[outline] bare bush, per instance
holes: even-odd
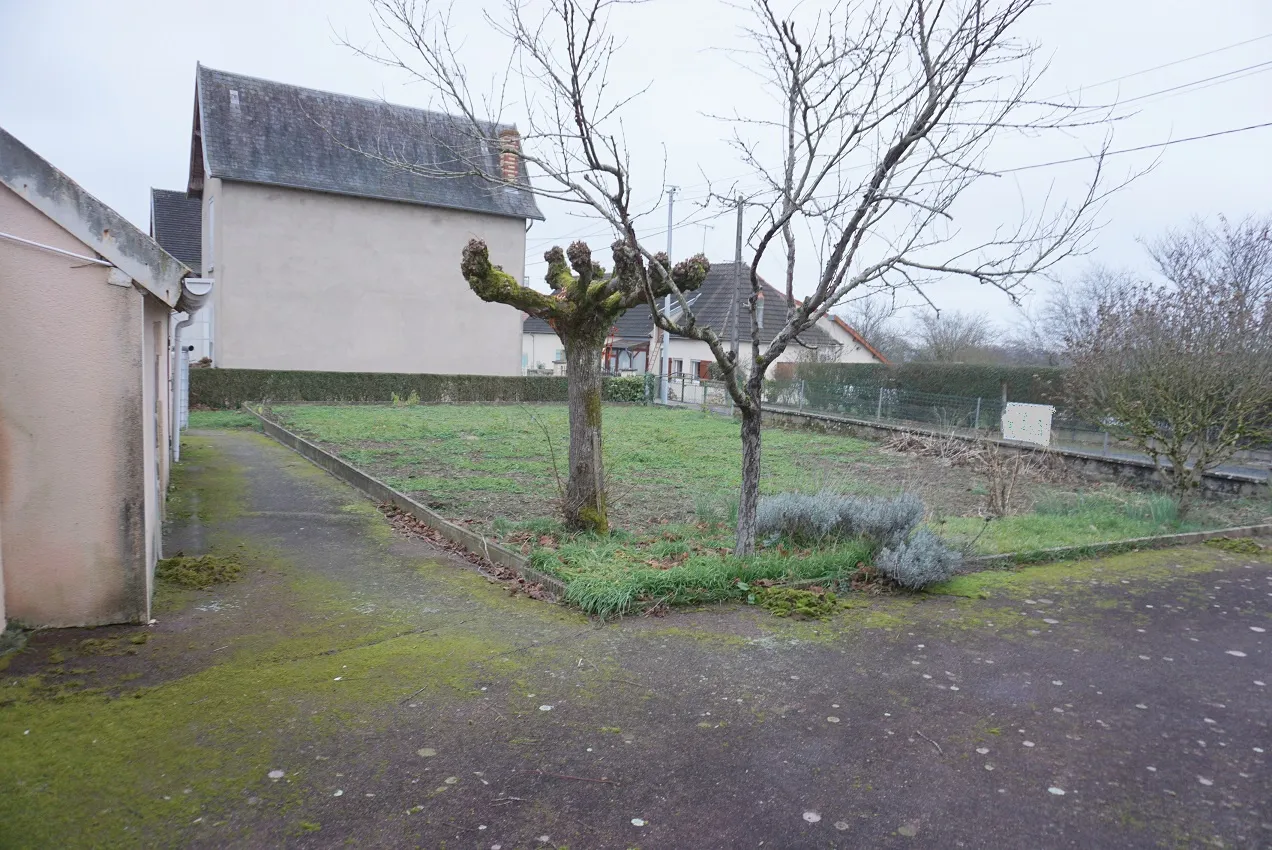
[[[1244,445],[1272,442],[1272,220],[1215,230],[1198,225],[1191,231],[1170,234],[1149,249],[1167,285],[1143,283],[1114,291],[1101,300],[1093,320],[1076,330],[1068,340],[1068,355],[1073,363],[1068,375],[1068,389],[1075,407],[1151,458],[1162,480],[1184,507],[1199,490],[1205,472],[1227,461]]]

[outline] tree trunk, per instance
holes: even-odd
[[[565,495],[564,514],[567,526],[574,530],[589,531],[603,534],[608,532],[602,453],[602,384],[601,363],[603,336],[595,340],[571,338],[564,340],[567,364],[568,400],[570,437],[569,444],[569,472]]]
[[[749,556],[755,552],[757,515],[761,466],[761,439],[762,397],[759,392],[749,393],[751,404],[742,410],[741,438],[742,442],[742,481],[739,500],[735,550],[734,554],[738,556]]]

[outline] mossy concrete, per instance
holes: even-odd
[[[516,596],[424,542],[395,535],[373,504],[267,439],[241,429],[193,436],[166,549],[233,557],[244,566],[240,582],[167,594],[155,626],[35,633],[10,659],[0,683],[0,846],[581,847],[1059,847],[1265,846],[1272,836],[1262,807],[1272,794],[1267,756],[1269,656],[1266,650],[1272,567],[1265,559],[1203,547],[963,577],[942,596],[842,597],[847,607],[828,619],[794,622],[746,605],[719,606],[598,626],[572,610]]]

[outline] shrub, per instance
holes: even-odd
[[[905,540],[924,518],[924,506],[918,498],[907,493],[892,499],[872,499],[846,496],[828,491],[815,494],[787,493],[761,498],[757,513],[757,534],[763,538],[785,536],[802,545],[817,545],[826,541],[862,537],[877,545],[895,545]]]
[[[926,529],[921,529],[910,538],[890,547],[886,546],[875,556],[874,566],[887,577],[901,586],[913,590],[918,590],[933,584],[948,580],[954,576],[962,562],[962,554],[947,547],[937,535]]]

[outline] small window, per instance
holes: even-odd
[[[522,368],[524,369],[528,368],[529,364],[529,354],[523,351],[521,361]]]
[[[678,375],[683,373],[683,359],[669,359],[669,374],[674,375]]]
[[[559,363],[565,361],[565,349],[557,349],[554,356],[554,361]]]

